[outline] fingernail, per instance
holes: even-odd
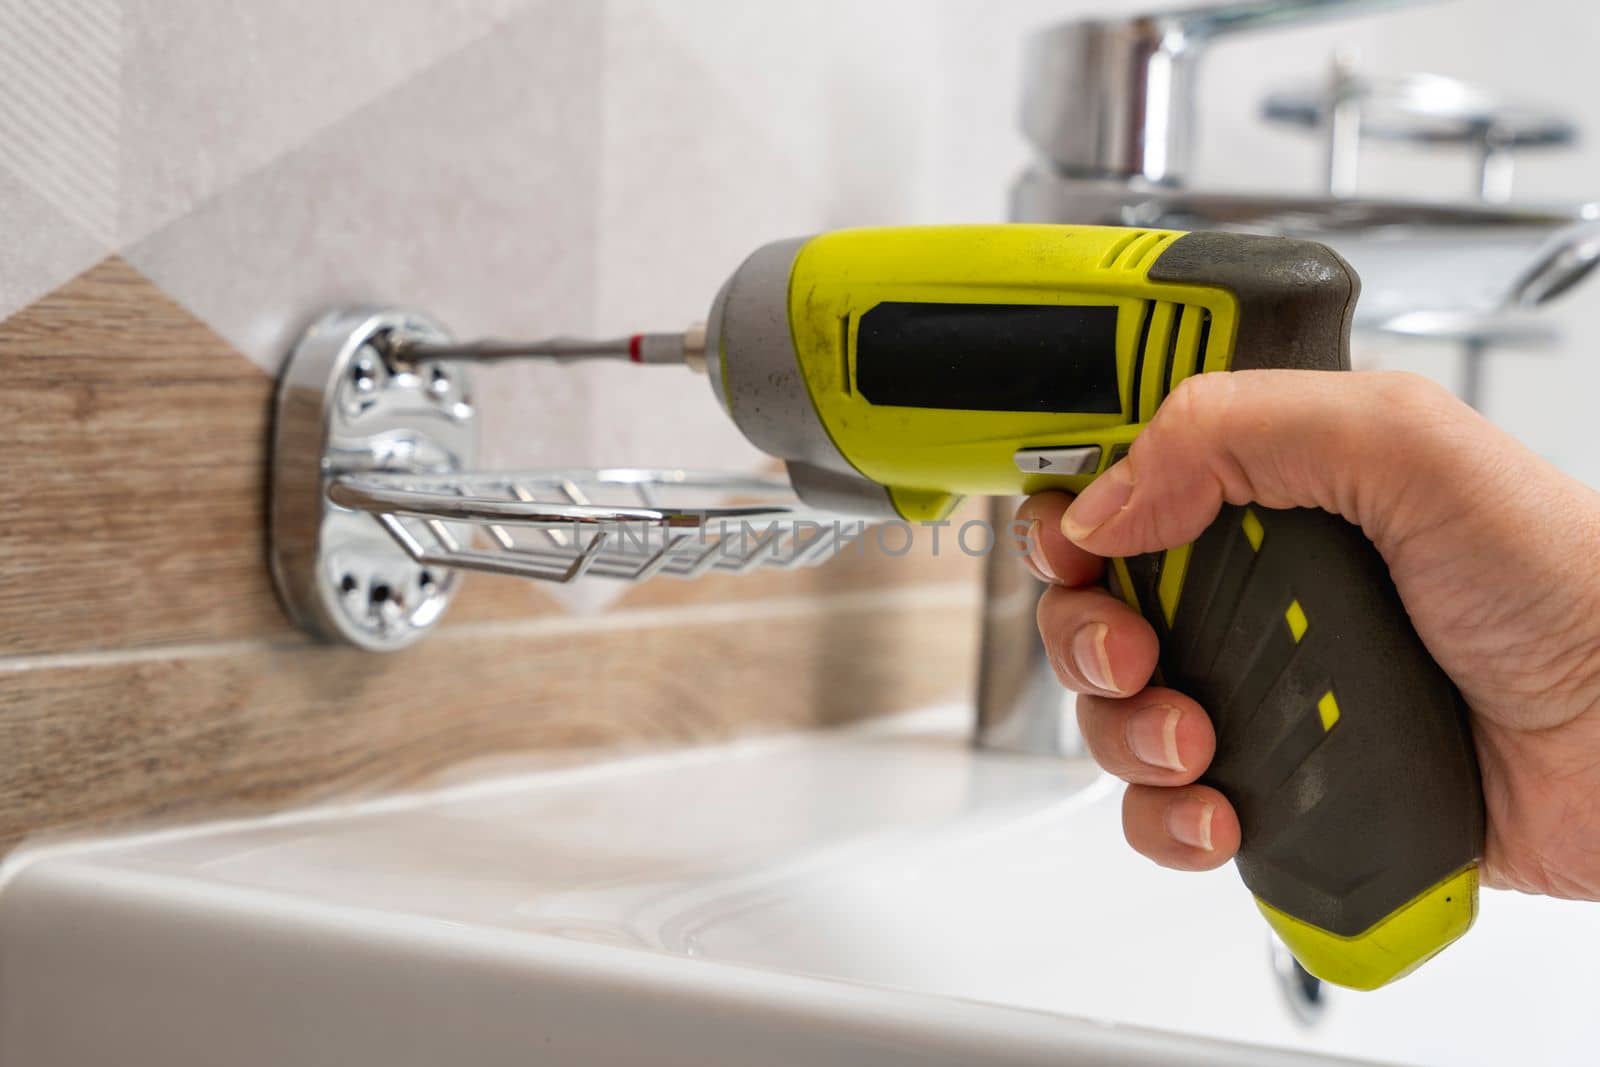
[[[1146,764],[1176,771],[1186,771],[1178,752],[1177,733],[1181,712],[1177,707],[1145,709],[1127,718],[1127,738],[1129,746],[1136,757]]]
[[[1213,850],[1212,835],[1212,820],[1216,806],[1215,802],[1191,797],[1187,797],[1172,802],[1167,808],[1164,819],[1166,829],[1173,838],[1183,844],[1209,852]]]
[[[1082,676],[1094,687],[1110,692],[1120,693],[1112,674],[1106,644],[1109,627],[1101,621],[1084,625],[1075,634],[1072,643],[1072,653],[1075,665]]]
[[[1057,576],[1050,564],[1043,549],[1042,538],[1042,523],[1036,519],[1030,523],[1027,539],[1029,558],[1041,579],[1053,583],[1058,581]]]
[[[1123,459],[1112,466],[1078,495],[1063,515],[1061,526],[1063,534],[1074,542],[1078,542],[1092,533],[1126,506],[1133,490],[1132,473],[1127,460]]]

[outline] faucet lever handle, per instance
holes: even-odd
[[[1029,39],[1024,62],[1023,128],[1032,143],[1064,173],[1076,176],[1143,180],[1174,185],[1188,171],[1194,123],[1195,65],[1206,41],[1229,34],[1355,14],[1432,0],[1253,0],[1249,2],[1160,11],[1119,18],[1076,20],[1042,31]]]
[[[1431,0],[1250,0],[1246,2],[1216,4],[1181,9],[1145,16],[1181,32],[1193,42],[1232,33],[1302,24],[1314,21],[1358,15],[1367,10],[1379,10],[1435,1]]]

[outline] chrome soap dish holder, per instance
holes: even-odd
[[[712,573],[743,574],[759,568],[791,569],[822,563],[860,537],[867,524],[804,507],[784,480],[751,475],[631,468],[476,472],[479,430],[469,365],[461,360],[408,361],[406,346],[447,344],[451,335],[425,315],[397,309],[354,308],[335,310],[316,321],[295,345],[281,374],[276,397],[270,475],[270,563],[277,590],[289,615],[300,627],[321,638],[379,651],[403,648],[433,628],[458,590],[460,571],[476,571],[559,582],[594,576],[635,582],[658,575],[689,579]]]

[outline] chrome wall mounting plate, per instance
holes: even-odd
[[[348,309],[329,313],[311,327],[291,352],[278,388],[271,480],[271,564],[280,595],[294,622],[317,636],[377,651],[403,648],[434,626],[452,598],[463,569],[568,583],[585,576],[635,581],[657,576],[693,578],[712,572],[742,574],[762,566],[788,569],[821,563],[860,538],[866,523],[803,508],[783,480],[748,475],[626,468],[475,473],[476,425],[467,360],[483,357],[482,346],[463,346],[460,360],[436,355],[450,336],[427,317],[400,310]],[[427,359],[407,360],[420,344],[435,346]],[[513,345],[494,358],[519,358],[524,351]]]
[[[417,369],[394,364],[386,355],[394,340],[440,342],[450,340],[446,330],[425,317],[404,311],[359,308],[333,311],[314,323],[295,346],[281,374],[276,400],[271,478],[270,533],[272,572],[285,609],[297,624],[317,636],[375,650],[399,649],[420,637],[444,611],[458,586],[458,575],[415,559],[365,512],[333,503],[327,494],[340,476],[383,472],[438,476],[469,469],[477,456],[477,430],[469,370],[462,366],[436,364]]]

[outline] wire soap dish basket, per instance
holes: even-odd
[[[291,618],[315,635],[375,650],[393,650],[413,642],[437,622],[457,589],[459,572],[469,570],[567,583],[587,576],[633,581],[659,576],[692,579],[710,573],[744,574],[758,568],[790,569],[820,564],[862,536],[866,522],[806,508],[782,479],[737,474],[630,468],[477,473],[477,429],[469,366],[447,360],[410,364],[402,357],[406,344],[449,342],[449,335],[430,319],[408,311],[344,308],[324,316],[303,335],[282,371],[276,400],[271,481],[271,560],[275,583]]]
[[[761,565],[786,569],[822,562],[860,533],[863,524],[811,517],[793,504],[790,489],[778,479],[676,470],[622,468],[431,476],[385,473],[337,476],[330,487],[329,500],[340,506],[369,513],[417,562],[567,583],[585,575],[637,581],[659,575],[690,579],[715,571],[742,575]],[[463,539],[462,526],[478,536]],[[693,502],[673,502],[687,493]]]

